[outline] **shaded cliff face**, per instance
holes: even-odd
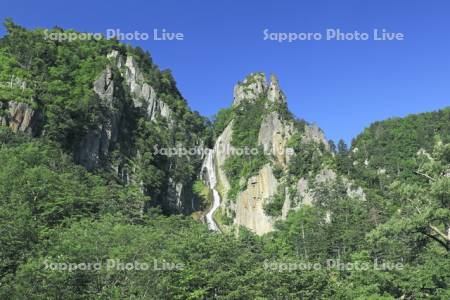
[[[22,132],[26,132],[33,136],[38,136],[42,122],[42,113],[39,111],[32,108],[29,104],[12,101],[10,101],[4,104],[6,113],[4,116],[0,116],[0,125],[4,126],[8,126],[13,132],[21,131]]]
[[[31,31],[15,26],[2,40],[0,52],[0,125],[9,127],[14,131],[26,132],[35,137],[44,136],[56,142],[73,156],[74,160],[90,171],[102,174],[107,178],[129,186],[136,186],[148,199],[145,207],[160,205],[166,213],[189,213],[198,209],[198,203],[192,192],[192,184],[197,179],[202,159],[201,155],[169,157],[156,150],[179,147],[188,149],[203,145],[204,132],[207,127],[205,119],[190,110],[176,87],[176,83],[168,71],[161,71],[153,62],[148,54],[112,40],[90,41],[57,42],[44,38],[43,29]],[[26,34],[30,44],[23,48],[23,38]],[[48,32],[61,32],[60,28]],[[27,51],[28,47],[37,51]]]
[[[90,130],[83,139],[75,155],[77,161],[89,170],[92,170],[100,167],[102,158],[107,157],[113,144],[117,142],[120,134],[125,134],[121,125],[135,121],[130,118],[137,117],[149,121],[156,121],[157,118],[162,118],[173,124],[176,120],[170,118],[171,114],[171,110],[165,102],[159,99],[157,94],[152,86],[145,82],[144,75],[133,56],[120,54],[116,49],[106,56],[110,59],[110,63],[106,68],[98,77],[93,84],[93,90],[99,98],[103,105],[102,119],[96,128]],[[133,110],[137,113],[141,112],[140,116],[125,115],[126,113]],[[123,90],[125,86],[128,90]]]
[[[199,178],[203,155],[168,156],[157,150],[178,148],[187,149],[209,146],[212,134],[205,119],[190,110],[176,87],[176,83],[169,72],[159,70],[148,54],[112,41],[82,41],[57,43],[44,38],[42,30],[30,31],[17,27],[2,40],[0,79],[2,83],[0,91],[0,123],[16,131],[28,132],[33,136],[44,136],[58,143],[73,156],[75,161],[91,171],[100,173],[109,179],[136,188],[147,197],[145,209],[159,204],[166,213],[189,213],[199,209],[200,205],[192,192],[193,182]],[[260,234],[271,231],[275,222],[303,204],[314,204],[316,197],[315,186],[321,184],[324,177],[338,180],[341,175],[336,173],[329,145],[318,127],[296,119],[289,112],[285,96],[275,75],[267,81],[263,73],[254,73],[235,86],[230,118],[221,128],[221,133],[215,141],[213,162],[217,175],[217,189],[223,197],[218,211],[228,225],[242,225]],[[30,47],[36,51],[25,51],[19,46],[24,35],[29,35]]]
[[[20,131],[22,132],[26,132],[33,136],[37,136],[40,132],[41,129],[43,116],[40,110],[33,109],[31,104],[32,100],[26,91],[30,89],[27,86],[27,82],[20,78],[12,74],[8,74],[9,82],[3,82],[0,88],[4,90],[14,90],[25,96],[23,100],[28,102],[23,102],[15,101],[12,99],[6,99],[12,101],[5,101],[5,99],[1,102],[0,103],[0,121],[0,125],[9,127],[14,132]]]
[[[95,171],[101,169],[111,172],[124,184],[132,184],[140,186],[143,193],[154,198],[151,205],[160,205],[168,212],[180,212],[189,213],[197,209],[197,201],[190,190],[195,177],[179,179],[167,174],[160,191],[156,191],[151,187],[146,187],[145,182],[142,178],[141,169],[146,168],[145,164],[141,166],[141,154],[137,140],[131,131],[137,129],[138,122],[163,123],[159,128],[165,131],[168,136],[170,130],[176,131],[175,125],[177,121],[167,103],[159,99],[156,90],[145,81],[145,76],[139,67],[136,59],[131,55],[124,55],[115,50],[108,55],[109,62],[93,83],[92,89],[96,96],[101,106],[96,123],[90,125],[88,129],[72,147],[74,160],[90,171]],[[46,121],[40,109],[32,108],[31,104],[12,101],[7,101],[2,103],[4,112],[0,118],[0,124],[11,128],[13,132],[25,132],[35,137],[46,134],[40,131]],[[160,168],[167,170],[169,163],[176,163],[167,158],[162,158]],[[154,147],[143,149],[148,153],[154,151]],[[199,138],[193,143],[201,143]],[[164,145],[153,145],[160,147]]]
[[[341,176],[334,168],[334,156],[324,135],[318,127],[293,118],[287,109],[286,98],[279,85],[277,78],[272,75],[268,83],[263,73],[256,73],[248,76],[242,83],[238,83],[234,88],[232,119],[215,142],[214,157],[217,170],[217,186],[222,198],[220,213],[227,222],[228,227],[243,226],[261,235],[273,230],[276,221],[287,217],[289,211],[298,209],[302,205],[314,205],[318,196],[314,187],[334,184]],[[247,147],[256,151],[252,154],[236,155],[238,149]],[[361,193],[355,192],[351,182],[347,180],[348,193],[360,198]]]

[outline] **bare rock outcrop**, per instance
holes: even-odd
[[[271,75],[270,80],[270,82],[267,93],[267,97],[270,102],[275,103],[286,102],[286,98],[283,92],[281,91],[277,77],[275,75]]]
[[[247,100],[255,100],[261,95],[267,91],[267,85],[265,75],[264,73],[252,73],[244,79],[244,81],[235,85],[234,90],[233,106],[236,106],[240,104],[242,100],[246,99]]]
[[[303,205],[313,205],[316,199],[314,189],[314,187],[321,186],[330,186],[334,184],[338,178],[338,176],[334,170],[328,168],[324,168],[312,179],[300,178],[296,185],[296,192],[293,200],[285,201],[285,205],[283,207],[283,216],[287,216],[288,212],[291,210],[295,210],[299,208]],[[362,188],[358,186],[355,187],[352,182],[352,181],[345,177],[341,176],[342,181],[345,186],[346,190],[346,194],[350,197],[365,201],[366,197],[364,192]]]
[[[277,78],[272,75],[268,83],[263,73],[255,73],[248,76],[245,80],[234,87],[233,108],[239,110],[243,101],[251,101],[263,100],[256,105],[264,104],[264,110],[257,138],[257,145],[263,148],[266,157],[270,162],[264,165],[255,176],[248,178],[239,178],[240,190],[234,200],[227,199],[230,186],[231,178],[227,178],[224,169],[225,162],[233,152],[232,141],[235,121],[231,121],[216,141],[214,160],[217,167],[217,185],[222,198],[220,208],[223,215],[233,219],[233,225],[245,227],[260,235],[270,232],[274,229],[274,223],[278,220],[287,218],[290,211],[296,210],[305,205],[314,205],[317,195],[315,188],[335,184],[341,176],[328,166],[325,160],[313,174],[307,170],[305,177],[295,179],[298,181],[292,184],[291,175],[288,171],[294,155],[309,153],[294,153],[294,149],[289,148],[288,143],[298,141],[292,137],[300,135],[298,142],[302,145],[296,145],[295,151],[303,152],[302,146],[312,144],[318,147],[307,147],[304,151],[318,151],[314,155],[321,157],[331,149],[323,133],[316,124],[306,124],[303,130],[295,125],[295,121],[289,118],[289,114],[283,114],[286,108],[286,98],[279,85]],[[364,193],[361,188],[353,186],[349,179],[342,178],[349,196],[364,199]],[[271,216],[267,215],[264,207],[274,201],[273,206],[268,206]],[[276,167],[277,176],[273,173]],[[281,205],[281,213],[277,215]],[[302,163],[297,160],[295,163]]]
[[[246,188],[237,195],[233,202],[226,198],[230,187],[230,182],[224,171],[224,165],[227,158],[233,153],[232,140],[234,121],[231,121],[216,141],[214,149],[214,159],[217,166],[217,175],[218,189],[222,196],[221,209],[223,214],[231,210],[234,216],[234,225],[244,226],[259,234],[263,234],[273,230],[273,225],[276,219],[265,214],[263,206],[276,194],[279,183],[273,173],[272,164],[267,164],[259,171],[258,175],[251,177],[246,183]],[[278,163],[285,166],[290,154],[286,150],[287,142],[292,135],[294,129],[293,124],[283,121],[276,111],[272,111],[263,117],[258,136],[258,144],[262,146],[265,152],[269,156],[273,155]],[[243,101],[254,101],[260,99],[266,99],[267,105],[285,101],[285,97],[280,88],[276,77],[272,75],[269,84],[263,73],[252,73],[243,82],[237,84],[234,89],[233,106],[237,106]]]
[[[128,86],[133,97],[133,102],[135,107],[145,107],[149,118],[153,121],[157,116],[161,116],[165,118],[170,118],[172,112],[166,103],[158,99],[154,88],[146,82],[144,76],[135,59],[131,56],[123,57],[118,51],[114,50],[108,56],[119,69]]]
[[[109,152],[111,144],[116,142],[117,140],[121,116],[122,118],[122,106],[120,100],[114,95],[115,89],[114,77],[111,67],[107,67],[98,77],[94,84],[94,91],[100,99],[104,108],[103,115],[103,121],[95,128],[91,128],[80,142],[79,149],[75,154],[76,160],[88,170],[92,170],[98,167],[102,157],[106,157]]]
[[[29,104],[25,103],[18,102],[10,101],[5,103],[6,109],[6,116],[0,116],[0,125],[4,126],[8,126],[14,133],[19,131],[23,132],[28,133],[33,136],[38,135],[42,119],[42,113],[38,110],[33,109]]]
[[[325,147],[328,152],[330,148],[329,144],[320,128],[315,124],[311,124],[313,125],[306,125],[305,128],[304,136],[303,141],[307,143],[312,143],[310,142],[317,143],[322,143]]]
[[[262,206],[277,192],[278,183],[269,164],[267,164],[260,170],[258,175],[251,177],[248,181],[246,189],[238,194],[236,201],[236,213],[235,224],[243,226],[251,230],[260,235],[272,231],[274,223],[274,219],[266,215]]]
[[[4,111],[0,118],[0,126],[7,126],[14,132],[24,132],[29,134],[32,136],[36,136],[40,133],[43,117],[42,111],[33,108],[30,104],[16,101],[12,99],[10,101],[0,102],[0,109]],[[8,83],[6,84],[6,88],[17,89],[19,93],[23,93],[27,88],[27,82],[20,78],[12,75]],[[29,100],[33,102],[33,99]]]
[[[159,117],[167,119],[172,126],[175,121],[172,117],[172,112],[167,103],[159,99],[156,91],[147,81],[135,58],[131,55],[125,56],[114,50],[108,56],[110,63],[102,73],[98,76],[93,85],[93,90],[100,99],[102,106],[102,115],[101,122],[94,128],[89,129],[86,135],[82,138],[75,156],[76,160],[88,170],[92,170],[100,167],[105,157],[106,159],[119,141],[119,137],[127,134],[123,129],[126,125],[125,105],[129,105],[128,109],[142,109],[149,121],[156,121]],[[194,205],[192,201],[193,195],[184,184],[169,177],[164,201],[160,204],[169,211],[180,212],[190,211]],[[135,178],[134,170],[128,170],[120,165],[109,166],[110,168],[117,171],[120,178],[125,178],[124,183],[132,182]],[[131,96],[130,102],[125,99],[120,85],[122,79],[131,93],[125,97]],[[142,189],[143,193],[150,192]]]
[[[93,87],[94,91],[101,100],[104,108],[102,122],[95,128],[90,129],[79,145],[79,149],[75,155],[77,161],[89,170],[95,169],[99,166],[102,157],[106,157],[110,150],[111,145],[116,142],[119,134],[121,124],[120,123],[123,116],[123,101],[116,93],[116,86],[114,76],[122,76],[125,82],[129,87],[134,108],[145,108],[148,118],[153,121],[159,116],[169,119],[171,115],[171,111],[166,103],[158,99],[155,90],[149,84],[145,82],[144,76],[135,59],[131,56],[124,56],[114,49],[108,56],[112,63],[98,77],[94,83]],[[119,70],[121,74],[115,74],[112,68],[115,65]]]
[[[286,98],[283,92],[281,91],[278,80],[275,75],[271,75],[270,82],[266,82],[266,77],[264,73],[252,73],[244,79],[244,81],[236,84],[234,88],[233,106],[239,105],[244,99],[252,101],[262,97],[268,98],[269,103],[277,103],[286,102]]]
[[[290,154],[287,148],[287,142],[291,137],[293,133],[294,129],[292,124],[284,122],[282,122],[277,112],[271,112],[264,117],[261,125],[258,137],[258,142],[263,148],[266,154],[272,154],[276,158],[278,163],[284,166],[287,162],[289,160]]]
[[[214,160],[217,167],[217,173],[219,186],[218,187],[222,195],[224,202],[226,202],[227,198],[226,196],[230,188],[230,184],[226,175],[224,171],[224,165],[227,158],[232,154],[233,148],[231,145],[232,135],[233,121],[231,121],[222,133],[217,139],[214,148]]]

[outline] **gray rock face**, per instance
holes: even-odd
[[[175,208],[176,210],[182,209],[183,205],[182,200],[183,198],[184,188],[183,184],[175,182],[171,177],[169,181],[167,193],[167,203],[166,203],[168,208],[171,209]]]
[[[102,123],[96,128],[89,130],[87,134],[82,140],[78,150],[75,155],[77,161],[87,169],[92,170],[98,167],[102,156],[104,157],[108,155],[111,144],[116,142],[117,140],[121,116],[122,116],[122,112],[120,100],[115,97],[114,92],[114,83],[112,69],[108,66],[100,75],[94,83],[94,91],[100,98],[105,108],[104,117]]]
[[[169,125],[176,121],[171,119],[172,112],[167,104],[159,99],[155,90],[146,81],[135,59],[131,56],[123,56],[117,51],[112,51],[108,56],[111,63],[98,77],[94,83],[94,91],[102,101],[102,122],[96,128],[90,129],[79,145],[79,149],[75,154],[76,160],[88,170],[99,168],[103,158],[107,157],[118,140],[123,124],[122,119],[127,118],[124,114],[124,102],[117,93],[118,87],[115,82],[115,76],[121,76],[124,82],[129,88],[133,107],[143,109],[146,113],[147,120],[154,121],[159,117],[169,119]],[[166,211],[181,212],[189,212],[198,205],[189,189],[181,183],[170,178],[167,184],[166,197],[161,204]],[[126,185],[135,181],[135,170],[124,169],[120,166],[108,166],[116,172]],[[120,72],[113,72],[113,66],[117,67]],[[141,185],[141,192],[146,193],[151,191],[144,190]]]
[[[284,94],[280,89],[278,79],[273,75],[271,75],[269,84],[266,80],[266,77],[264,73],[252,73],[241,83],[235,84],[234,91],[233,106],[239,105],[243,99],[250,100],[250,101],[258,99],[260,97],[266,97],[272,103],[278,103],[285,102],[286,98]]]
[[[236,84],[234,88],[234,93],[233,106],[239,105],[241,101],[245,99],[250,100],[255,100],[267,90],[267,85],[266,81],[265,74],[261,73],[252,73],[241,83]]]
[[[321,130],[315,125],[306,125],[304,132],[298,132],[292,121],[284,120],[273,108],[278,104],[285,104],[286,98],[280,88],[276,77],[272,76],[268,84],[263,73],[254,73],[247,77],[242,83],[238,83],[234,88],[233,106],[238,106],[243,100],[252,101],[261,98],[268,99],[265,103],[267,110],[263,117],[258,134],[258,144],[262,146],[271,163],[264,165],[257,175],[250,178],[245,183],[245,178],[239,178],[244,189],[237,194],[235,202],[227,199],[227,194],[230,189],[230,180],[224,172],[224,165],[226,160],[234,150],[231,146],[233,127],[233,120],[227,127],[217,140],[214,148],[215,152],[214,160],[217,165],[217,186],[223,200],[220,207],[222,213],[233,218],[234,225],[244,226],[258,234],[262,234],[272,231],[275,221],[286,218],[290,211],[299,209],[303,205],[313,205],[315,201],[315,186],[332,184],[336,182],[338,176],[335,172],[324,165],[315,177],[310,179],[300,178],[297,183],[292,186],[288,186],[288,173],[281,171],[281,178],[275,178],[273,170],[274,165],[286,171],[294,150],[287,147],[288,142],[295,133],[301,133],[301,143],[324,145],[324,151],[330,151],[329,144]],[[285,196],[280,217],[271,217],[265,214],[264,205],[272,200],[274,196]],[[353,188],[349,180],[346,184],[348,195],[364,199],[364,194],[361,188]],[[297,191],[291,194],[290,189]],[[283,192],[285,195],[276,195]]]
[[[282,122],[277,112],[271,112],[263,118],[258,137],[258,142],[263,148],[266,154],[272,154],[277,160],[279,164],[284,165],[289,159],[290,155],[286,148],[287,142],[291,138],[294,129],[292,124],[284,122]]]
[[[276,195],[279,182],[274,176],[271,164],[265,165],[256,176],[251,177],[245,184],[246,188],[238,194],[234,202],[226,198],[230,187],[229,180],[226,175],[223,167],[226,160],[234,150],[231,144],[234,121],[232,121],[218,138],[214,147],[215,159],[217,166],[217,175],[218,189],[222,197],[221,207],[222,213],[229,211],[234,213],[234,224],[244,226],[259,234],[263,234],[272,231],[276,219],[266,215],[262,207]],[[263,118],[258,137],[258,144],[262,146],[268,156],[273,156],[278,164],[285,167],[290,155],[286,148],[287,143],[293,133],[294,127],[290,122],[283,121],[277,112],[270,112]],[[279,87],[278,81],[275,76],[271,76],[271,80],[267,84],[265,75],[261,73],[255,73],[248,76],[242,83],[238,83],[234,88],[233,107],[238,105],[244,100],[251,101],[266,97],[268,104],[284,102],[285,98]]]
[[[107,56],[114,62],[121,72],[133,96],[133,102],[135,107],[145,107],[147,112],[148,117],[152,120],[159,116],[169,119],[172,113],[170,109],[166,103],[158,99],[155,91],[152,86],[145,82],[143,73],[139,68],[135,59],[131,56],[124,57],[117,52],[119,51],[113,51]]]
[[[309,190],[308,181],[307,179],[303,178],[301,178],[297,183],[297,193],[296,195],[298,199],[298,204],[307,205],[312,205],[313,199],[314,201],[314,196],[312,192]]]
[[[83,139],[81,143],[78,151],[76,154],[76,160],[88,170],[92,170],[99,166],[100,158],[100,154],[101,142],[102,138],[99,130],[90,130],[87,134]]]
[[[3,126],[9,126],[14,133],[19,131],[28,133],[35,137],[38,134],[40,122],[42,121],[42,115],[40,111],[37,111],[31,108],[31,106],[25,103],[19,103],[14,101],[10,101],[5,105],[7,105],[6,112],[7,110],[7,115],[3,117],[0,117],[0,124]]]
[[[332,182],[336,181],[337,175],[333,170],[327,168],[323,168],[316,176],[315,179],[315,183],[318,184]]]
[[[287,215],[290,210],[295,210],[299,209],[303,205],[313,205],[315,200],[314,186],[323,185],[331,185],[336,182],[337,178],[336,172],[328,168],[324,168],[319,172],[311,182],[304,178],[300,178],[298,182],[296,188],[296,193],[294,201],[289,200],[283,208],[283,216]],[[350,197],[365,201],[366,199],[365,193],[361,187],[354,187],[352,182],[346,177],[341,177],[346,188],[346,194]],[[329,214],[327,218],[332,218]]]
[[[42,112],[38,110],[33,109],[29,104],[20,102],[10,101],[3,103],[0,102],[0,107],[7,113],[3,116],[0,116],[0,126],[8,126],[14,133],[19,131],[28,133],[34,136],[39,134],[40,127],[43,117]],[[13,75],[10,80],[6,85],[11,88],[15,88],[19,89],[23,91],[27,88],[27,83],[23,80]]]
[[[233,121],[231,121],[222,133],[217,139],[214,148],[214,160],[217,167],[217,180],[219,184],[217,188],[221,194],[223,201],[222,203],[227,202],[227,194],[230,188],[230,184],[224,171],[224,164],[226,159],[230,156],[232,149],[233,149],[231,145],[232,135]]]
[[[100,152],[105,155],[108,153],[110,144],[116,142],[118,137],[119,125],[120,120],[122,116],[123,104],[114,96],[114,89],[115,87],[111,70],[110,68],[107,68],[101,75],[98,80],[94,84],[94,90],[100,98],[104,102],[107,109],[106,115],[107,117],[101,126],[101,133]]]
[[[285,203],[285,207],[283,207],[283,215],[287,215],[290,210],[295,210],[299,208],[304,205],[313,205],[315,198],[314,191],[310,189],[310,182],[305,178],[300,178],[297,183],[296,188],[296,193],[294,197],[294,201],[289,201],[289,204]],[[323,168],[316,176],[312,181],[312,186],[320,184],[329,184],[333,183],[336,179],[336,174],[332,169]]]
[[[102,157],[106,157],[110,150],[110,146],[117,141],[120,128],[120,121],[123,115],[123,104],[115,93],[114,74],[110,65],[99,76],[94,83],[94,91],[102,101],[103,105],[105,109],[102,123],[96,128],[89,130],[87,134],[83,139],[75,156],[77,161],[89,170],[96,169],[99,165]],[[121,73],[115,75],[123,77],[130,90],[134,107],[138,108],[145,107],[149,120],[154,120],[159,116],[169,119],[171,115],[171,111],[167,104],[162,101],[157,99],[157,95],[153,88],[145,82],[143,73],[139,68],[135,59],[131,56],[125,57],[115,50],[107,56],[119,69]]]
[[[278,80],[275,75],[271,75],[270,83],[269,86],[267,94],[269,101],[273,103],[286,102],[286,98],[284,94],[280,89]]]
[[[112,105],[113,100],[114,96],[114,84],[112,71],[110,67],[107,67],[99,76],[97,80],[94,82],[93,87],[95,92],[100,98],[101,99],[106,102],[107,105]]]
[[[125,58],[116,50],[114,50],[107,54],[107,58],[114,62],[114,66],[115,64],[119,69],[123,66],[125,62]]]
[[[273,174],[271,166],[267,164],[260,170],[258,175],[251,177],[248,181],[246,189],[238,194],[236,201],[236,213],[235,224],[243,226],[251,230],[260,235],[272,231],[275,220],[265,214],[263,207],[266,202],[277,193],[278,182]]]
[[[308,142],[320,143],[324,144],[325,147],[328,152],[330,149],[329,144],[325,137],[323,133],[317,125],[313,124],[311,125],[307,125],[305,126],[304,139],[305,142],[310,143]]]
[[[358,199],[362,201],[366,201],[366,195],[363,189],[359,186],[354,186],[353,182],[347,178],[346,179],[344,176],[343,181],[347,188],[346,191],[347,195],[350,197]]]

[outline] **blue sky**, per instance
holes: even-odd
[[[386,118],[439,109],[450,105],[450,2],[445,0],[420,1],[416,0],[390,1],[385,0],[369,1],[354,0],[306,1],[269,0],[263,1],[201,0],[111,1],[40,1],[2,0],[0,18],[12,17],[15,22],[28,28],[58,26],[88,32],[104,32],[108,29],[119,29],[123,32],[146,32],[152,34],[154,29],[184,33],[184,41],[131,41],[132,45],[138,45],[150,52],[155,62],[162,68],[171,69],[181,91],[192,109],[208,117],[231,104],[234,84],[249,73],[259,71],[276,74],[287,97],[290,109],[296,116],[318,124],[329,139],[343,138],[348,142],[372,122]],[[329,28],[338,28],[345,32],[355,31],[372,33],[373,29],[385,29],[391,32],[402,32],[405,36],[405,41],[300,41],[289,43],[263,40],[263,30],[267,29],[271,32],[324,32]]]

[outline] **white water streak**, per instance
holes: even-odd
[[[214,161],[214,151],[210,150],[203,164],[202,169],[202,175],[206,173],[207,179],[208,184],[213,193],[213,203],[211,208],[206,215],[206,221],[210,230],[216,231],[220,231],[216,223],[213,218],[213,215],[220,205],[220,196],[218,192],[215,188],[217,183],[215,168]]]

